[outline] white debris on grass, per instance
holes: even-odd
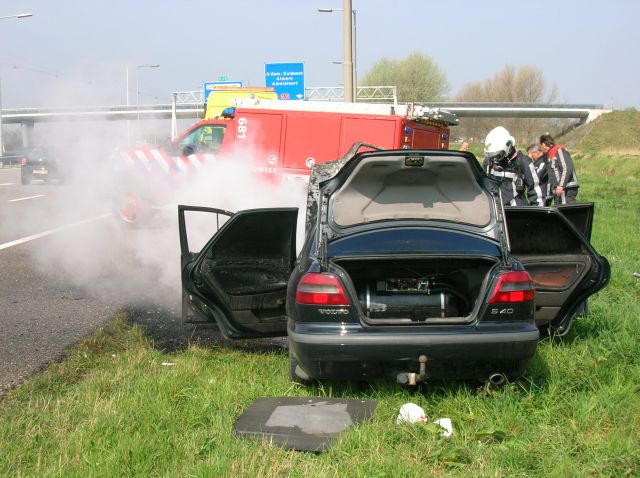
[[[433,423],[440,426],[443,430],[440,435],[443,437],[448,438],[452,436],[453,434],[453,426],[450,418],[444,417],[445,418],[440,418],[434,421]]]
[[[396,421],[397,424],[406,423],[412,423],[425,422],[426,418],[426,414],[423,408],[413,403],[406,403],[401,406],[399,414]]]
[[[406,403],[401,406],[396,422],[397,424],[410,423],[426,423],[427,420],[426,413],[422,407],[413,403]],[[439,418],[432,423],[438,426],[443,430],[439,433],[441,437],[448,438],[453,435],[453,427],[451,419],[447,417]]]

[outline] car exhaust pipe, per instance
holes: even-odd
[[[501,373],[496,372],[491,374],[490,374],[487,380],[487,382],[491,387],[495,388],[499,388],[505,384],[506,380],[506,379],[505,375]]]
[[[419,373],[411,372],[405,372],[397,374],[397,383],[404,386],[415,386],[419,383],[426,381],[426,368],[427,358],[424,354],[419,357]]]

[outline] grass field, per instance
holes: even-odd
[[[286,351],[191,347],[172,354],[156,350],[140,328],[130,326],[124,314],[71,351],[65,359],[7,394],[0,404],[0,476],[306,476],[400,477],[427,476],[497,477],[554,476],[640,476],[640,283],[631,274],[640,270],[640,156],[605,156],[577,154],[575,158],[582,185],[578,199],[597,202],[592,243],[612,263],[611,285],[590,300],[590,317],[577,321],[566,338],[543,338],[525,376],[494,392],[469,382],[437,382],[413,394],[388,381],[369,384],[327,383],[306,388],[288,382]],[[232,423],[255,399],[267,396],[326,396],[377,400],[378,407],[371,421],[349,430],[324,454],[288,452],[267,443],[233,438]],[[421,425],[396,426],[395,419],[401,404],[412,401],[425,409],[429,418],[451,417],[455,435],[442,439],[432,427]]]

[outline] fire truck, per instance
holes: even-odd
[[[251,158],[253,171],[265,180],[278,182],[290,179],[307,179],[313,165],[336,159],[348,151],[354,143],[364,142],[386,149],[449,149],[449,127],[458,123],[457,117],[446,111],[420,104],[389,104],[267,100],[250,98],[237,106],[224,109],[219,115],[193,125],[176,138],[165,148],[138,148],[127,151],[121,158],[121,179],[117,182],[122,188],[115,204],[117,214],[124,222],[136,222],[170,195],[166,189],[191,180],[198,171],[215,162],[232,161],[245,151]]]

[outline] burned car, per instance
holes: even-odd
[[[507,376],[520,376],[536,349],[540,327],[548,326],[560,335],[567,332],[575,315],[584,308],[587,297],[604,287],[611,275],[608,262],[589,243],[593,204],[557,208],[527,207],[503,208],[497,183],[484,174],[475,157],[468,152],[425,150],[372,150],[359,152],[355,149],[337,161],[314,166],[310,182],[304,246],[295,258],[297,208],[257,209],[234,213],[211,208],[179,206],[183,293],[183,318],[187,321],[214,321],[227,338],[288,335],[290,379],[301,382],[317,379],[358,379],[395,378],[400,384],[414,384],[430,378],[472,378],[501,381]],[[210,213],[224,222],[200,251],[190,250],[184,214],[197,211]]]

